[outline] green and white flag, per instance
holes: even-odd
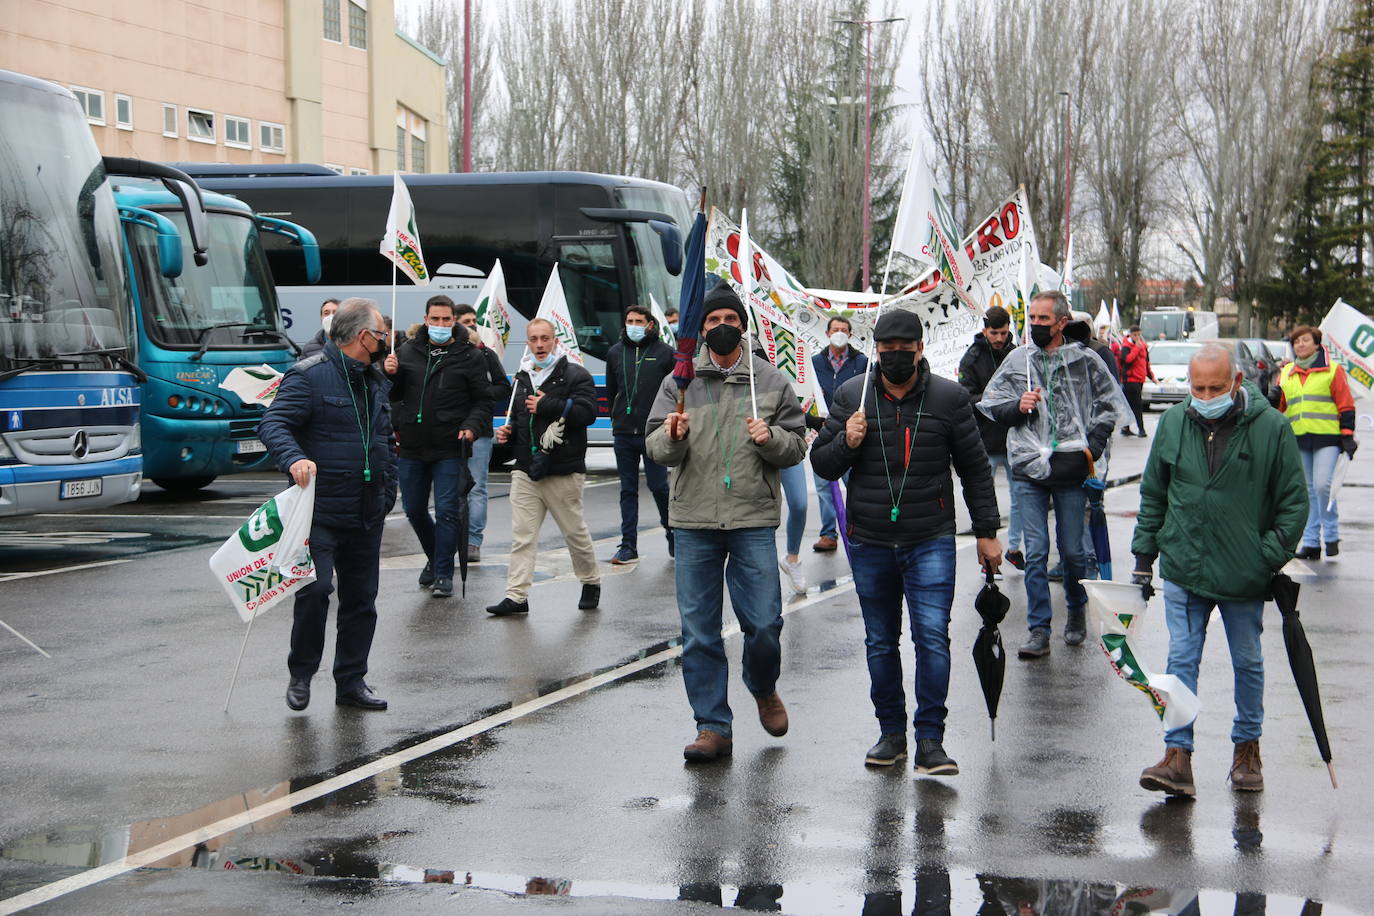
[[[478,294],[475,308],[478,332],[486,346],[494,351],[498,358],[504,358],[505,348],[511,329],[510,316],[507,307],[508,300],[502,267],[498,258]]]
[[[393,194],[384,237],[381,242],[380,253],[389,259],[418,286],[429,285],[430,275],[425,265],[412,201],[399,172],[394,173]]]
[[[936,186],[934,174],[922,155],[921,145],[917,143],[912,147],[893,233],[891,249],[908,257],[920,264],[938,269],[943,279],[951,285],[960,299],[971,307],[976,307],[967,292],[973,280],[974,266],[964,246],[960,244],[962,234],[955,223],[947,202]]]
[[[650,297],[650,309],[658,329],[658,333],[661,340],[671,347],[676,348],[676,338],[671,329],[665,313],[651,292]]]
[[[558,264],[555,263],[535,318],[548,320],[553,324],[557,341],[569,360],[581,366],[584,362],[584,358],[578,342],[561,281]]]
[[[245,405],[257,404],[264,406],[269,405],[276,396],[283,374],[270,365],[264,363],[258,366],[237,367],[227,374],[218,387],[235,393]]]
[[[209,566],[224,588],[240,617],[247,622],[262,614],[317,577],[309,549],[309,535],[313,519],[315,481],[313,477],[305,490],[296,485],[278,494],[259,507],[238,530],[210,557]]]

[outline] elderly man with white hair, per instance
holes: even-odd
[[[1235,748],[1228,780],[1235,791],[1258,791],[1264,788],[1258,744],[1263,718],[1262,608],[1271,578],[1292,558],[1308,515],[1306,487],[1295,437],[1286,420],[1239,371],[1232,350],[1210,343],[1194,354],[1188,367],[1192,400],[1175,405],[1160,420],[1141,484],[1141,500],[1132,547],[1137,561],[1133,579],[1149,597],[1155,557],[1160,557],[1169,640],[1167,671],[1196,692],[1201,657],[1211,610],[1218,609],[1225,629],[1234,673],[1235,716],[1231,736]],[[1193,728],[1191,724],[1166,731],[1164,759],[1141,773],[1141,787],[1180,796],[1195,795],[1191,763]]]

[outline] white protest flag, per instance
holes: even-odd
[[[581,366],[585,361],[578,342],[561,281],[558,264],[555,263],[536,315],[536,319],[545,319],[553,324],[557,341],[562,347],[569,360]]]
[[[1073,261],[1073,237],[1070,235],[1067,245],[1064,266],[1064,270],[1061,276],[1061,291],[1067,296],[1071,296],[1073,288],[1073,282],[1072,278],[1074,266]]]
[[[1102,327],[1110,327],[1111,321],[1111,316],[1106,304],[1105,300],[1100,300],[1100,308],[1094,320],[1094,331]]]
[[[963,299],[972,281],[974,269],[971,259],[960,242],[962,234],[955,224],[947,203],[935,184],[935,178],[917,143],[913,145],[905,178],[882,288],[884,294],[891,261],[891,251],[900,252],[921,264],[940,269],[943,277]],[[972,302],[966,300],[966,304],[975,307]]]
[[[313,519],[315,482],[313,477],[305,489],[294,486],[278,494],[259,507],[238,530],[210,558],[209,565],[230,598],[232,604],[243,621],[251,621],[315,578],[315,571],[309,549],[309,535]]]
[[[422,286],[430,284],[430,275],[425,265],[412,201],[399,172],[394,174],[393,193],[385,233],[380,246],[380,253],[389,259],[417,285]]]
[[[228,374],[218,387],[235,393],[245,405],[256,404],[267,406],[275,397],[283,374],[268,364],[262,364],[255,367],[237,367]]]
[[[747,208],[743,208],[739,233],[738,253],[736,259],[736,265],[740,272],[740,278],[741,290],[746,300],[754,290],[755,280],[753,265],[753,252],[749,237],[748,228]]]
[[[503,359],[511,328],[507,294],[502,266],[498,258],[478,294],[475,308],[478,332],[484,344],[496,354],[498,358]]]
[[[650,297],[650,310],[656,324],[660,339],[670,347],[676,348],[676,338],[671,329],[665,313],[656,299],[651,292]]]
[[[1113,338],[1121,338],[1123,330],[1117,299],[1114,297],[1111,308],[1110,329]]]
[[[1374,321],[1339,298],[1320,324],[1324,344],[1332,361],[1342,366],[1352,387],[1352,396],[1366,397],[1374,393]]]

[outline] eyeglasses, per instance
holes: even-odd
[[[387,332],[369,328],[364,330],[373,335],[374,339],[380,342],[386,340],[387,336]]]

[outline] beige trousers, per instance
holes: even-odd
[[[583,488],[586,474],[552,475],[533,482],[524,471],[512,470],[511,475],[510,494],[512,537],[507,583],[507,597],[520,603],[526,600],[533,581],[539,533],[547,513],[551,514],[565,538],[577,578],[584,584],[599,584],[600,578],[592,541],[583,513]]]

